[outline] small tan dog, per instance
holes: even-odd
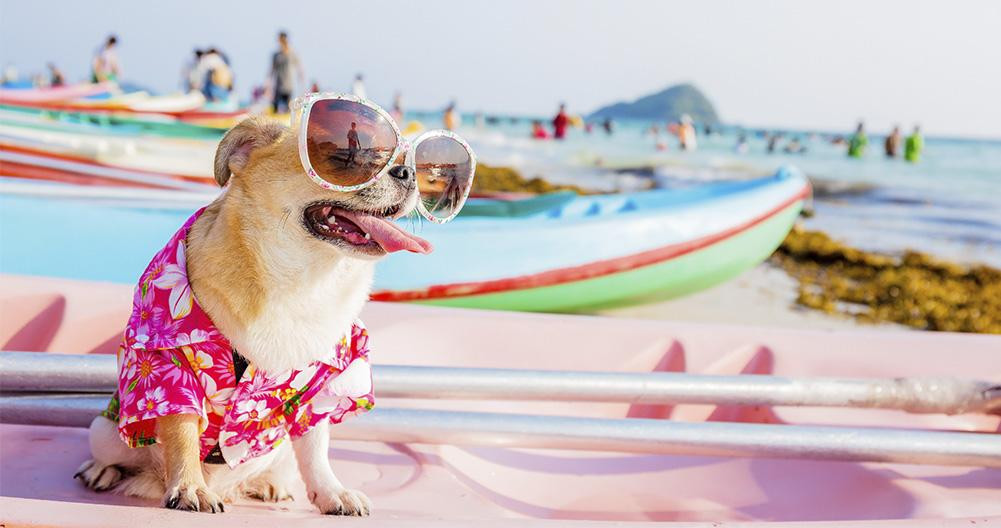
[[[325,190],[305,178],[294,135],[287,127],[262,118],[250,118],[226,133],[215,155],[215,178],[226,190],[192,224],[184,242],[191,295],[250,368],[270,372],[292,371],[330,357],[334,346],[349,332],[370,293],[375,261],[389,252],[404,249],[421,253],[430,251],[429,243],[399,229],[390,221],[410,213],[419,198],[412,170],[399,164],[369,187],[348,194]],[[269,501],[289,499],[289,485],[300,473],[310,501],[325,514],[368,515],[371,503],[363,493],[345,488],[333,473],[328,459],[329,421],[325,419],[291,442],[276,441],[273,450],[238,464],[203,463],[199,440],[204,428],[198,414],[176,414],[155,418],[155,437],[133,449],[121,439],[116,423],[101,415],[90,426],[91,459],[84,463],[76,475],[93,491],[112,490],[135,496],[160,499],[167,508],[207,512],[223,511],[223,502],[242,496]],[[155,394],[139,403],[153,410]],[[344,235],[346,225],[353,236]]]

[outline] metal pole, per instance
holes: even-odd
[[[61,354],[38,352],[0,352],[0,392],[113,392],[117,387],[117,364],[116,357],[111,355],[93,355]]]
[[[388,442],[490,446],[516,448],[543,448],[656,454],[737,457],[798,458],[863,462],[883,462],[1001,468],[1001,435],[994,434],[840,427],[710,422],[692,423],[647,419],[619,419],[400,409],[377,409],[332,428],[334,438]],[[0,422],[20,424],[86,426],[105,405],[107,397],[61,395],[57,396],[0,396]]]
[[[433,399],[585,401],[642,404],[691,404],[850,407],[894,409],[917,413],[1001,412],[1001,384],[952,378],[847,379],[821,378],[795,378],[756,375],[720,376],[662,372],[646,373],[423,367],[379,365],[374,368],[374,382],[380,397]],[[0,352],[0,392],[112,392],[117,384],[115,360],[112,356],[14,352]]]

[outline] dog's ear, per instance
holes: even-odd
[[[237,173],[245,166],[253,150],[273,143],[280,138],[287,128],[273,119],[258,116],[245,119],[227,132],[219,144],[214,158],[214,173],[217,183],[221,186],[225,186],[232,174]]]

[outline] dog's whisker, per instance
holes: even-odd
[[[284,213],[280,226],[280,230],[284,230],[287,222],[291,214],[291,209],[287,208],[284,209],[285,215]]]
[[[417,224],[423,217],[415,210],[417,209],[412,209],[407,215],[411,230],[411,231],[417,232]]]

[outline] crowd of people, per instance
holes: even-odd
[[[899,126],[895,126],[889,134],[884,138],[884,151],[887,159],[895,159],[901,156],[901,144],[903,140],[903,159],[911,163],[917,163],[920,159],[924,146],[924,141],[919,126],[915,126],[912,132],[907,138],[903,138]],[[859,159],[864,158],[869,144],[869,139],[863,122],[859,122],[853,134],[846,138],[840,135],[819,135],[821,138],[828,141],[833,145],[844,148],[847,156],[852,159]],[[761,133],[766,142],[766,153],[771,154],[781,152],[788,154],[805,154],[808,150],[802,139],[802,134],[795,134],[780,148],[779,142],[787,136],[783,131]],[[738,140],[734,147],[735,153],[746,154],[749,150],[746,133],[740,132]],[[808,134],[811,139],[816,139],[818,134]]]
[[[182,82],[185,92],[201,92],[207,101],[223,101],[229,99],[234,89],[234,76],[228,57],[215,47],[204,49],[194,49],[192,61],[187,64],[182,74]]]
[[[917,163],[920,159],[924,146],[924,140],[919,126],[915,125],[911,133],[904,142],[903,159],[911,163]],[[848,141],[848,156],[852,158],[863,158],[868,144],[868,139],[863,122],[859,122],[854,133]],[[887,159],[896,159],[899,155],[902,136],[899,126],[895,126],[891,132],[884,140],[884,153]]]
[[[273,113],[289,112],[289,104],[298,87],[305,88],[305,75],[302,63],[292,46],[287,32],[281,30],[277,36],[277,48],[271,56],[269,72],[265,84],[253,87],[252,102],[266,103]],[[195,49],[192,57],[183,69],[181,83],[184,91],[201,93],[209,102],[226,101],[232,98],[235,86],[234,72],[228,56],[215,46],[204,49]],[[691,116],[685,114],[663,126],[663,136],[657,123],[646,129],[658,151],[670,150],[669,139],[674,137],[681,151],[695,151],[698,145],[697,132]],[[118,56],[118,37],[113,34],[107,37],[95,53],[91,63],[90,82],[117,82],[122,77],[122,68]],[[560,103],[556,114],[549,123],[551,132],[540,119],[531,123],[531,138],[541,140],[548,139],[565,140],[569,128],[580,127],[590,135],[596,124],[568,114],[566,103]],[[912,133],[904,138],[898,125],[884,139],[884,152],[887,159],[903,158],[907,162],[918,163],[925,146],[919,125],[914,127]],[[865,156],[869,141],[863,122],[859,122],[854,132],[847,140],[840,136],[830,139],[834,145],[844,145],[848,157],[857,159]],[[32,79],[32,85],[58,87],[66,84],[66,75],[53,63],[47,63],[47,75],[39,74]],[[443,127],[454,131],[462,122],[454,100],[442,111]],[[780,151],[779,143],[786,135],[781,132],[759,132],[766,141],[766,152],[770,154]],[[798,135],[793,135],[780,150],[788,154],[804,154],[808,149]],[[351,93],[360,98],[367,98],[363,75],[358,72],[351,83]],[[747,134],[738,130],[738,139],[732,150],[738,154],[746,154],[751,150]],[[392,116],[400,122],[403,117],[402,96],[398,91],[393,98]],[[606,118],[599,124],[607,135],[613,135],[615,126],[611,118]],[[4,72],[4,82],[17,76],[9,66]],[[309,91],[320,91],[319,83],[313,80]],[[705,135],[711,134],[711,127],[705,124]]]
[[[552,133],[548,131],[541,120],[533,120],[530,136],[534,139],[554,139],[561,140],[565,139],[569,128],[579,126],[588,134],[592,133],[594,129],[594,123],[586,122],[578,117],[574,117],[567,113],[566,103],[560,103],[556,114],[551,121]],[[614,124],[611,118],[605,118],[600,125],[607,135],[612,135],[614,131]]]
[[[253,103],[266,103],[273,113],[288,113],[290,100],[296,95],[305,91],[320,91],[319,83],[314,79],[307,88],[303,64],[292,47],[287,31],[280,31],[277,36],[277,49],[271,54],[268,73],[264,83],[252,87],[251,98]],[[195,48],[191,56],[182,68],[180,83],[181,90],[188,93],[196,92],[202,94],[208,102],[228,101],[236,105],[234,94],[236,86],[234,70],[227,54],[217,47]],[[122,66],[118,56],[119,40],[117,35],[111,34],[105,39],[94,53],[90,65],[88,78],[90,82],[119,82],[122,78]],[[57,87],[67,84],[66,75],[52,62],[46,65],[47,73],[34,75],[30,78],[30,85],[38,87]],[[16,68],[9,64],[3,71],[1,82],[6,85],[22,82]],[[355,77],[351,85],[351,93],[362,98],[367,98],[363,77],[360,72]],[[399,94],[395,100],[396,112],[402,116]]]

